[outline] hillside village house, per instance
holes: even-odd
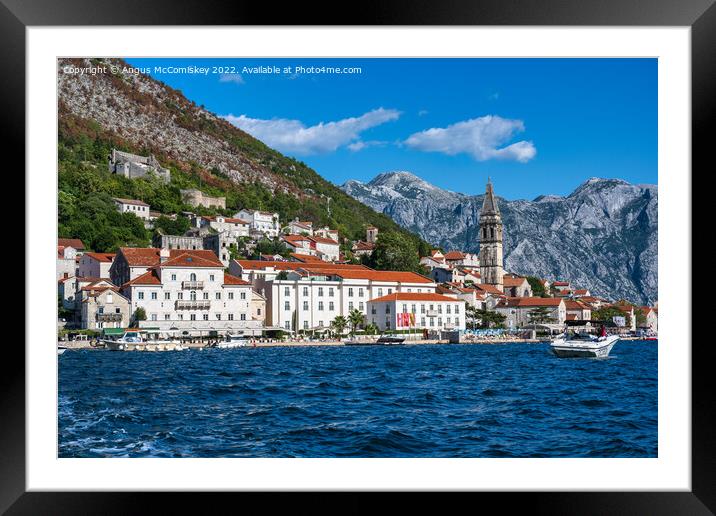
[[[313,236],[326,238],[337,242],[339,241],[339,234],[338,230],[332,229],[328,227],[324,227],[322,228],[316,228],[313,232]]]
[[[170,250],[161,250],[161,261],[149,270],[122,285],[121,291],[130,301],[130,310],[133,315],[138,308],[143,308],[146,313],[146,320],[139,322],[139,327],[153,327],[163,331],[179,331],[183,335],[224,335],[228,333],[243,332],[247,334],[261,333],[262,323],[251,319],[252,288],[249,283],[224,272],[224,266],[213,253],[205,251],[182,252],[170,257]]]
[[[503,300],[496,305],[496,311],[506,316],[505,323],[505,328],[512,329],[524,328],[530,326],[530,314],[533,310],[541,307],[545,307],[549,309],[549,316],[553,320],[546,324],[559,325],[563,325],[566,319],[566,307],[563,298],[517,297],[510,297]]]
[[[366,237],[365,241],[357,241],[353,243],[351,250],[355,257],[370,256],[375,248],[378,236],[378,228],[374,226],[368,226],[366,229]]]
[[[105,278],[109,278],[109,271],[116,255],[115,253],[105,253],[85,252],[80,258],[79,263],[78,276],[83,277]]]
[[[156,234],[153,236],[152,243],[155,248],[175,249],[196,250],[200,250],[204,249],[204,238],[197,236],[173,235],[166,235],[161,230],[157,230]]]
[[[340,248],[339,243],[331,239],[315,236],[289,235],[284,235],[282,240],[292,253],[312,256],[316,256],[325,261],[338,261],[340,258]]]
[[[444,255],[444,260],[446,264],[453,267],[460,266],[479,267],[479,259],[477,254],[468,253],[464,253],[460,251],[450,251]]]
[[[435,293],[435,283],[420,275],[410,272],[375,271],[360,265],[352,265],[287,262],[269,262],[246,260],[233,260],[229,268],[232,273],[252,282],[254,289],[266,296],[267,310],[267,325],[292,330],[312,330],[328,328],[337,315],[347,316],[351,310],[357,309],[367,315],[367,304],[369,300],[397,292],[412,292]]]
[[[132,213],[143,220],[148,221],[150,217],[150,206],[142,201],[130,199],[115,198],[113,199],[118,210],[122,213]]]
[[[236,238],[241,237],[249,237],[250,225],[248,221],[238,218],[234,218],[219,216],[204,216],[200,218],[200,226],[207,226],[219,233],[226,232],[232,237]]]
[[[435,330],[465,330],[464,302],[450,297],[434,293],[395,292],[368,301],[368,310],[367,321],[377,325],[381,331],[396,329],[409,329],[413,328]]]
[[[128,299],[120,294],[115,286],[95,285],[82,288],[79,299],[80,311],[80,328],[98,331],[107,328],[129,328],[130,314],[130,304]]]
[[[287,234],[296,235],[306,235],[310,236],[313,235],[313,226],[311,221],[300,221],[296,218],[295,220],[289,222],[287,226],[284,229]]]
[[[63,308],[70,310],[74,310],[76,306],[75,299],[77,292],[77,276],[72,275],[58,280],[58,295],[61,300]]]
[[[274,213],[249,209],[242,209],[233,216],[236,218],[248,221],[250,225],[250,231],[257,236],[264,235],[270,237],[274,237],[278,236],[280,231],[279,222],[279,213]]]

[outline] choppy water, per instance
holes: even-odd
[[[562,359],[551,356],[547,344],[532,344],[234,349],[154,353],[94,351],[68,351],[59,357],[59,457],[657,457],[657,344],[653,342],[618,342],[609,359]]]

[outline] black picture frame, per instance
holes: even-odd
[[[351,4],[332,10],[302,2],[280,4],[201,1],[81,0],[0,0],[0,105],[4,120],[0,126],[2,146],[23,160],[25,145],[25,30],[28,26],[99,25],[268,25],[300,24],[351,25],[524,25],[690,26],[692,42],[692,182],[697,170],[707,171],[709,137],[713,132],[716,97],[716,7],[713,0],[614,0],[567,2],[556,0],[494,0],[478,2],[466,0],[431,2],[364,1],[351,10]],[[692,492],[482,493],[480,497],[500,504],[501,512],[526,506],[535,514],[713,514],[716,509],[716,434],[708,424],[714,420],[715,375],[710,370],[714,361],[714,347],[706,338],[702,346],[692,346]],[[147,503],[161,496],[162,512],[191,513],[194,507],[206,507],[206,494],[191,500],[183,493],[25,493],[25,351],[15,342],[3,342],[0,381],[0,510],[9,514],[120,514],[142,512]],[[355,513],[375,507],[369,498],[354,494],[345,496],[305,494],[298,498],[315,509]],[[275,495],[251,495],[268,508],[276,503]],[[691,345],[690,321],[685,340],[677,345]],[[413,498],[425,508],[423,496]],[[222,498],[236,495],[215,494]],[[26,347],[38,343],[25,342]]]

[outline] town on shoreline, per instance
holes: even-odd
[[[392,251],[393,239],[373,225],[365,225],[365,239],[350,241],[335,228],[314,226],[313,221],[280,220],[279,214],[245,207],[231,216],[201,215],[192,211],[164,214],[139,199],[114,198],[117,211],[137,217],[153,234],[152,247],[121,246],[113,253],[89,250],[77,235],[66,235],[57,242],[58,339],[75,341],[74,347],[120,337],[129,328],[206,345],[240,334],[257,346],[282,345],[342,344],[347,337],[399,334],[414,343],[523,341],[532,342],[568,327],[587,332],[602,326],[625,337],[656,336],[658,329],[658,306],[640,306],[625,300],[609,300],[564,279],[537,278],[503,270],[503,222],[492,184],[489,180],[479,220],[480,254],[434,249],[420,258],[415,270],[378,270],[376,256]],[[152,156],[140,156],[113,149],[108,160],[109,172],[131,179],[150,175],[169,183],[172,174]],[[184,202],[191,207],[226,209],[226,198],[209,196],[198,189],[180,190]],[[158,227],[158,219],[187,222],[190,229],[178,234],[170,234]]]

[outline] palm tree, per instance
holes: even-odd
[[[376,334],[379,330],[378,326],[374,323],[371,323],[365,326],[365,333],[372,335]]]
[[[364,320],[364,315],[359,309],[354,309],[349,312],[348,321],[350,322],[352,329],[351,334],[354,335],[356,330],[359,325],[363,324]]]
[[[339,315],[331,322],[331,326],[333,330],[337,333],[339,337],[342,335],[345,329],[348,325],[348,321],[345,316]]]

